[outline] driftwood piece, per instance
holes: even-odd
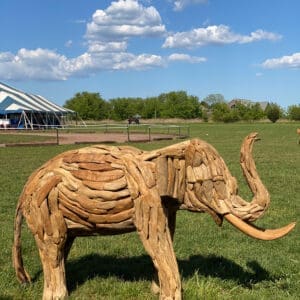
[[[136,230],[157,271],[159,283],[153,282],[153,287],[160,292],[160,299],[181,299],[181,282],[172,243],[175,227],[175,216],[178,209],[209,213],[219,226],[224,218],[246,234],[256,238],[269,240],[283,236],[293,228],[294,224],[272,231],[261,231],[247,224],[261,216],[268,206],[270,201],[268,192],[259,178],[251,152],[257,134],[253,133],[246,137],[242,145],[240,162],[246,179],[253,194],[252,202],[245,201],[237,193],[237,182],[227,168],[225,163],[214,148],[205,142],[197,139],[183,142],[160,149],[147,152],[128,146],[114,146],[98,145],[70,151],[61,154],[46,163],[31,175],[23,190],[17,207],[14,234],[13,259],[18,279],[24,283],[31,280],[23,265],[20,238],[22,216],[24,216],[30,229],[35,237],[44,271],[44,288],[43,299],[60,299],[67,296],[65,273],[65,261],[76,236],[118,234]]]
[[[157,159],[156,168],[156,173],[158,178],[160,178],[161,179],[157,181],[157,187],[160,195],[164,196],[167,195],[168,179],[168,161],[167,157],[163,156],[159,156]]]

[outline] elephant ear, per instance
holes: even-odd
[[[211,215],[217,225],[221,226],[223,221],[223,216],[214,210],[207,202],[195,195],[196,187],[201,183],[197,183],[197,179],[193,171],[198,168],[203,162],[204,157],[203,156],[203,149],[210,149],[205,142],[198,139],[193,139],[186,148],[185,153],[185,165],[187,177],[186,184],[193,184],[193,188],[188,192],[188,196],[186,199],[193,207],[207,213]]]

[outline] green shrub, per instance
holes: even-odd
[[[280,118],[281,114],[281,110],[279,106],[275,103],[269,103],[266,109],[266,115],[269,120],[273,123],[274,123]]]
[[[288,117],[292,120],[299,121],[300,119],[300,105],[293,105],[288,107]]]

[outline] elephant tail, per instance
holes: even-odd
[[[16,275],[19,282],[23,284],[29,283],[31,280],[29,275],[26,271],[23,265],[22,253],[21,248],[21,232],[22,226],[23,214],[21,206],[21,203],[19,202],[16,210],[14,226],[14,236],[12,252],[13,265],[15,269]]]

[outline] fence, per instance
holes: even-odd
[[[190,136],[190,130],[189,126],[176,125],[144,124],[99,124],[95,125],[90,125],[68,126],[59,127],[49,126],[34,130],[23,129],[3,128],[0,131],[1,134],[0,145],[24,145],[59,144],[90,143],[126,142],[140,142],[180,138],[185,138]]]
[[[114,134],[122,134],[124,139],[128,142],[141,141],[148,141],[168,139],[179,138],[185,138],[190,136],[190,130],[189,126],[175,125],[132,124],[125,125],[123,124],[105,124],[101,125],[72,126],[56,127],[56,134],[57,144],[59,144],[61,136],[67,134],[93,134],[97,135],[102,133],[107,135],[111,134],[112,138],[114,137]]]

